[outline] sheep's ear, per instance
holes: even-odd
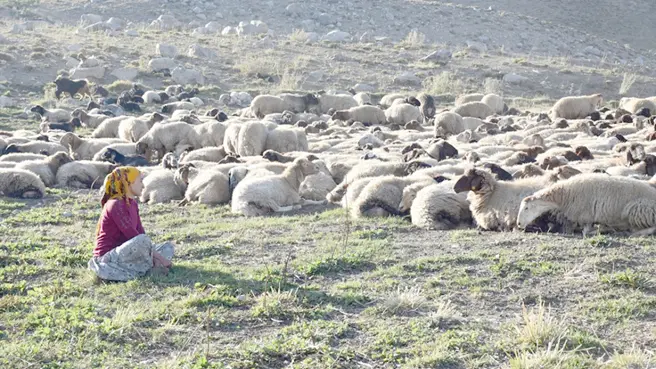
[[[455,183],[453,188],[456,193],[466,192],[471,190],[471,177],[464,175],[459,178],[457,182]]]

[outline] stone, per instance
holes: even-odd
[[[406,85],[420,85],[421,83],[421,79],[411,72],[404,72],[394,78],[394,82],[395,84]]]
[[[445,64],[446,63],[452,58],[452,53],[448,50],[442,49],[434,52],[420,59],[422,61],[431,61]]]
[[[467,45],[469,50],[475,51],[481,53],[486,52],[488,48],[487,47],[484,43],[473,41],[467,41]]]
[[[296,16],[300,15],[302,12],[302,7],[300,4],[296,3],[291,3],[285,8],[285,12],[287,15]]]
[[[512,84],[519,84],[527,80],[528,80],[528,78],[518,74],[512,73],[508,73],[503,76],[503,81]]]
[[[173,59],[169,58],[163,57],[161,58],[154,58],[150,60],[148,64],[149,70],[154,71],[158,71],[166,69],[172,70],[176,65],[176,63]]]
[[[94,78],[99,80],[103,78],[105,73],[105,68],[102,66],[97,66],[93,67],[86,68],[82,67],[78,67],[70,70],[69,75],[71,79],[83,79]]]
[[[127,30],[123,33],[127,36],[132,37],[139,37],[140,35],[138,31],[134,30]]]
[[[208,48],[200,47],[202,46],[195,44],[193,44],[189,46],[187,54],[189,57],[202,58],[206,59],[211,58],[216,58],[217,56],[216,52]]]
[[[222,29],[221,34],[225,36],[226,35],[236,35],[237,33],[237,32],[236,28],[228,26]]]
[[[123,80],[132,81],[136,79],[139,73],[137,68],[127,67],[123,68],[118,68],[111,72],[111,75],[115,77],[120,80]]]
[[[320,25],[325,26],[332,24],[332,21],[331,16],[325,13],[322,13],[317,16],[317,21]]]
[[[338,30],[333,30],[324,35],[321,40],[323,41],[332,42],[345,42],[350,41],[351,37],[351,35],[347,32],[342,31]]]
[[[376,90],[377,89],[373,86],[368,84],[358,83],[353,88],[353,89],[356,93],[363,92],[372,92]]]
[[[177,53],[177,48],[173,45],[158,43],[156,46],[156,55],[163,57],[172,58],[176,56],[177,56],[178,52]]]
[[[252,97],[249,93],[245,92],[231,92],[230,95],[230,99],[231,99],[230,103],[241,107],[249,106],[251,103],[253,98]]]
[[[106,24],[108,28],[113,30],[115,31],[119,30],[124,27],[124,21],[118,18],[112,17],[111,18],[107,20]]]
[[[178,84],[184,85],[193,84],[204,84],[205,79],[201,72],[197,70],[193,69],[187,69],[183,67],[175,67],[171,72],[171,77],[174,82]]]
[[[0,96],[0,108],[4,108],[12,106],[15,106],[14,100],[7,96]]]
[[[211,21],[205,25],[204,28],[213,33],[217,33],[222,29],[221,25],[217,22],[213,21]]]

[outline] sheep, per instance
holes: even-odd
[[[644,108],[648,109],[652,115],[656,113],[656,102],[649,99],[631,98],[622,98],[619,102],[619,108],[627,111],[632,114],[636,114]]]
[[[417,194],[410,208],[410,215],[412,224],[422,229],[435,230],[449,230],[457,228],[461,226],[468,226],[472,220],[472,216],[465,193],[454,193],[452,188],[446,189],[445,185],[451,186],[453,185],[450,181],[431,185],[420,190]]]
[[[180,163],[184,163],[195,160],[199,160],[219,163],[227,154],[222,145],[219,147],[206,147],[184,153],[180,156]]]
[[[564,97],[558,100],[551,109],[549,115],[553,121],[557,118],[572,119],[582,119],[595,112],[597,108],[603,104],[603,98],[601,94],[592,94],[594,95],[578,96],[572,96]]]
[[[310,94],[300,94],[284,93],[277,96],[282,99],[285,105],[288,109],[284,110],[290,110],[295,113],[302,113],[309,110],[316,110],[316,108],[319,104],[319,100],[316,95]]]
[[[525,228],[544,213],[551,212],[571,223],[583,227],[584,238],[592,232],[594,223],[617,231],[630,231],[636,236],[652,235],[656,230],[656,190],[650,183],[629,178],[617,177],[594,173],[581,175],[559,182],[525,197],[521,202],[517,219],[517,227]]]
[[[102,160],[115,164],[123,166],[149,166],[150,164],[148,160],[142,156],[133,155],[133,156],[124,155],[114,149],[110,148],[105,148],[102,158]]]
[[[338,94],[334,95],[330,94],[319,94],[318,98],[319,102],[318,106],[310,111],[319,114],[328,114],[329,110],[333,110],[337,111],[344,110],[348,110],[358,106],[357,102],[352,95],[346,94]]]
[[[144,114],[140,117],[131,117],[120,122],[118,126],[118,137],[125,141],[137,143],[141,137],[142,137],[158,122],[164,121],[166,117],[158,113]]]
[[[120,143],[123,141],[116,139],[83,139],[74,134],[69,132],[62,136],[60,140],[60,144],[69,150],[69,154],[76,160],[91,160],[98,151],[111,144],[116,143]]]
[[[202,171],[189,164],[186,164],[177,169],[175,176],[176,182],[182,182],[186,184],[186,190],[182,201],[179,205],[184,205],[190,202],[198,202],[202,204],[227,204],[230,200],[229,182],[227,176],[223,173],[219,171]]]
[[[82,97],[87,96],[93,101],[93,97],[89,89],[89,85],[88,81],[83,79],[77,80],[73,80],[62,76],[58,76],[54,82],[56,86],[55,93],[56,98],[59,100],[63,93],[68,93],[73,99],[76,94],[80,94]]]
[[[299,194],[304,199],[324,203],[326,202],[326,197],[337,185],[327,168],[325,163],[319,160],[313,161],[319,169],[318,173],[307,176],[301,184],[299,188]],[[307,158],[311,160],[309,156]]]
[[[99,126],[95,128],[91,135],[92,138],[117,138],[119,135],[119,125],[125,120],[133,118],[129,116],[118,116],[116,117],[111,117],[103,121]]]
[[[385,110],[386,120],[388,124],[395,124],[404,125],[409,122],[415,120],[419,120],[421,115],[420,109],[413,105],[405,103],[401,104],[394,105]]]
[[[268,132],[264,148],[266,150],[273,150],[279,152],[308,151],[308,144],[306,135],[304,130],[296,128],[284,128],[280,127]]]
[[[29,110],[39,115],[42,121],[55,122],[67,122],[71,120],[71,114],[67,110],[61,109],[54,109],[48,110],[40,105],[35,105]]]
[[[494,113],[499,114],[503,114],[504,112],[504,107],[505,105],[502,97],[496,94],[488,94],[484,96],[483,96],[480,101],[486,104],[491,108]]]
[[[56,187],[61,188],[65,187],[79,189],[99,189],[103,184],[104,178],[113,170],[117,167],[115,164],[93,161],[83,160],[79,160],[63,164],[56,173]]]
[[[79,118],[74,118],[67,122],[50,122],[46,121],[40,123],[40,132],[45,133],[58,130],[66,132],[74,132],[76,128],[78,128],[82,126]]]
[[[174,102],[168,103],[162,106],[161,111],[162,113],[167,114],[171,114],[176,111],[179,110],[187,110],[191,111],[195,109],[195,105],[193,103],[184,101],[177,101],[179,102]]]
[[[468,195],[468,200],[470,204],[470,210],[474,219],[479,227],[485,230],[511,230],[517,226],[517,216],[522,199],[545,187],[550,181],[542,177],[520,179],[512,182],[497,181],[491,172],[480,169],[469,169],[458,179],[453,188],[456,193],[471,191]]]
[[[388,107],[392,106],[393,102],[398,99],[404,99],[408,96],[407,95],[402,93],[391,93],[393,94],[388,94],[382,97],[379,103],[380,106],[384,108],[388,108]]]
[[[416,96],[420,104],[421,122],[424,124],[428,124],[430,119],[432,119],[435,115],[436,110],[435,109],[435,103],[434,98],[430,95],[423,92]]]
[[[365,105],[369,105],[372,103],[370,94],[366,92],[362,92],[355,94],[353,97],[360,106]]]
[[[27,170],[14,168],[0,168],[0,194],[8,197],[29,199],[42,198],[46,192],[46,187],[40,178],[35,174]]]
[[[302,206],[302,200],[298,192],[299,188],[305,177],[315,174],[319,171],[317,165],[313,163],[306,158],[301,158],[296,159],[282,174],[259,178],[246,179],[240,182],[234,190],[232,197],[232,212],[249,216],[265,215],[274,212],[283,212],[298,209]]]
[[[238,146],[238,141],[239,133],[242,127],[242,124],[231,124],[226,127],[226,129],[224,137],[223,146],[227,153],[232,154],[238,154],[237,150]]]
[[[125,156],[136,156],[136,143],[113,143],[115,144],[110,144],[99,151],[93,156],[92,161],[104,161],[104,157],[107,150],[112,149]]]
[[[144,186],[140,197],[140,201],[151,205],[161,203],[169,202],[173,200],[183,200],[187,186],[180,177],[176,178],[175,172],[167,169],[160,169],[151,173],[143,179],[143,184]]]
[[[494,114],[495,113],[491,107],[486,104],[482,102],[477,101],[475,102],[469,102],[456,107],[452,111],[462,117],[473,117],[483,119]]]
[[[41,154],[25,153],[13,153],[1,156],[0,157],[0,162],[6,162],[19,163],[25,161],[45,159],[46,155]]]
[[[351,215],[355,218],[370,216],[381,216],[394,215],[398,216],[402,215],[399,208],[403,195],[404,188],[415,183],[422,183],[425,187],[435,182],[432,177],[420,175],[407,177],[387,176],[372,179],[362,190],[354,202],[349,205]]]
[[[465,104],[471,102],[480,102],[485,95],[481,93],[470,93],[472,94],[468,94],[460,96],[456,99],[454,105],[457,107]]]
[[[201,147],[213,146],[217,147],[222,145],[224,141],[225,135],[227,129],[224,123],[213,120],[194,126],[194,129],[199,137],[200,141],[199,143]]]
[[[52,187],[56,182],[56,175],[60,167],[67,163],[74,161],[66,152],[59,152],[49,156],[44,159],[31,161],[25,161],[17,164],[15,168],[27,170],[39,176],[46,187]]]
[[[307,157],[313,161],[319,159],[315,155],[304,152],[288,152],[284,154],[274,150],[268,149],[263,152],[262,157],[267,160],[274,162],[286,163],[291,162],[301,155]]]
[[[435,115],[434,120],[434,136],[436,137],[453,135],[458,134],[464,131],[464,125],[462,116],[454,112],[449,111],[445,111]]]
[[[260,156],[265,149],[267,137],[269,133],[265,124],[255,121],[244,123],[239,131],[237,140],[236,153],[243,157],[244,156]]]
[[[102,114],[91,114],[79,108],[74,110],[71,114],[72,118],[78,118],[80,121],[82,126],[90,128],[96,128],[104,121],[110,118],[109,116]]]
[[[347,110],[337,110],[332,116],[332,120],[353,121],[357,121],[367,125],[376,125],[385,124],[387,120],[386,112],[376,106],[364,105],[353,107]]]
[[[54,154],[58,152],[67,152],[67,148],[58,143],[51,142],[35,141],[25,143],[21,144],[13,143],[6,146],[2,154],[17,153],[23,153],[44,154],[49,155]]]
[[[272,95],[258,95],[251,101],[250,108],[251,111],[257,118],[261,119],[265,116],[269,114],[276,113],[281,113],[287,110],[293,110],[293,108],[287,101],[280,97]]]
[[[157,158],[161,159],[166,152],[191,148],[196,149],[200,148],[200,138],[192,126],[184,122],[172,122],[168,123],[157,123],[143,136],[137,141],[136,146],[137,154],[150,158],[153,151],[157,152]]]

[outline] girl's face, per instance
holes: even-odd
[[[140,174],[134,182],[130,184],[129,189],[133,196],[140,196],[142,192],[144,186],[143,183],[143,174]]]

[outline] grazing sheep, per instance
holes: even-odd
[[[0,194],[8,197],[19,198],[42,198],[46,192],[46,187],[40,178],[35,174],[27,170],[14,168],[0,168]]]
[[[469,102],[456,107],[452,111],[462,117],[473,117],[481,119],[485,119],[489,116],[494,115],[494,110],[489,106],[482,102],[476,101],[474,102]]]
[[[371,105],[372,102],[370,93],[365,92],[356,93],[353,97],[360,106],[365,105]]]
[[[118,137],[125,141],[137,143],[157,122],[165,121],[166,117],[158,113],[144,114],[140,117],[131,117],[121,121],[118,126]]]
[[[456,99],[454,105],[457,107],[465,104],[471,102],[480,102],[485,95],[481,93],[470,93],[472,94],[468,94],[460,96]]]
[[[89,113],[79,108],[74,110],[71,114],[71,116],[80,120],[82,126],[90,128],[97,128],[101,123],[110,118],[109,116],[102,114],[93,114]]]
[[[496,94],[488,94],[484,96],[483,96],[481,100],[480,99],[481,102],[486,104],[492,109],[494,113],[499,114],[503,114],[505,105],[502,97]]]
[[[44,159],[30,161],[26,161],[19,163],[14,167],[30,171],[39,176],[45,186],[50,187],[56,183],[56,175],[60,167],[67,163],[74,161],[66,152],[59,152]]]
[[[452,188],[453,183],[451,181],[430,185],[420,190],[417,194],[410,208],[410,215],[412,223],[416,226],[420,228],[432,230],[449,230],[458,228],[462,226],[469,226],[472,220],[472,216],[466,194],[464,193],[454,193]],[[450,188],[445,188],[447,184]]]
[[[65,187],[79,189],[98,189],[102,187],[104,179],[109,173],[117,167],[116,165],[109,163],[84,160],[80,160],[63,164],[56,173],[56,187],[60,188]]]
[[[459,134],[465,130],[462,116],[456,113],[447,111],[435,115],[434,120],[434,137],[440,137],[442,136],[447,137],[451,135]]]
[[[276,113],[281,113],[287,110],[293,110],[293,108],[287,101],[280,97],[272,95],[258,95],[251,101],[250,110],[257,118],[261,119],[265,116],[269,114]]]
[[[56,86],[55,95],[58,100],[60,99],[63,93],[68,93],[72,99],[76,94],[80,94],[82,97],[87,96],[93,101],[93,97],[89,89],[89,85],[88,81],[83,79],[79,80],[72,80],[66,77],[58,76],[54,82]]]
[[[550,182],[543,177],[521,179],[511,182],[497,181],[491,172],[480,169],[470,169],[454,183],[454,192],[459,193],[469,191],[468,198],[472,215],[479,227],[486,230],[496,230],[509,231],[517,226],[517,216],[522,199],[545,187]]]
[[[338,94],[334,95],[328,94],[319,94],[318,98],[319,102],[318,108],[312,109],[309,111],[319,114],[329,114],[330,110],[340,111],[341,110],[348,110],[358,106],[357,102],[352,95],[346,94]]]
[[[521,228],[525,228],[540,216],[548,212],[554,213],[571,223],[583,227],[583,235],[586,236],[593,231],[593,225],[597,224],[618,231],[630,231],[637,235],[652,235],[656,230],[656,190],[650,183],[629,178],[616,177],[603,174],[590,173],[576,176],[564,181],[559,182],[525,197],[521,202],[517,224]]]
[[[167,151],[183,150],[189,148],[196,149],[201,148],[200,142],[200,138],[192,126],[184,122],[171,122],[169,123],[157,123],[143,136],[137,141],[136,146],[137,155],[143,155],[147,158],[151,157],[153,151],[157,153],[157,158],[161,159]]]
[[[649,99],[631,98],[622,98],[619,102],[619,108],[627,111],[632,114],[637,114],[641,110],[645,108],[649,110],[652,115],[656,113],[656,102]]]
[[[301,113],[312,110],[316,110],[316,109],[319,104],[319,99],[315,95],[311,94],[300,94],[284,93],[277,96],[282,99],[285,104],[292,112],[297,113]]]
[[[58,152],[68,152],[67,148],[58,143],[39,141],[30,141],[30,142],[19,144],[21,143],[13,143],[6,146],[2,154],[19,153],[23,153],[44,154],[49,155],[54,154]]]
[[[249,178],[242,181],[235,187],[232,197],[232,212],[249,216],[265,215],[274,212],[282,212],[297,209],[301,207],[302,200],[298,192],[301,184],[307,176],[315,174],[319,171],[317,165],[313,163],[306,158],[297,158],[282,174],[259,178]]]
[[[430,119],[434,118],[436,111],[434,98],[430,95],[423,92],[416,96],[420,104],[421,122],[424,124],[428,124]]]
[[[196,125],[194,129],[198,135],[200,140],[200,147],[207,147],[212,146],[217,147],[222,145],[224,141],[225,135],[227,129],[225,124],[218,121],[213,120],[207,122]]]
[[[122,166],[133,166],[137,167],[142,166],[149,166],[150,164],[148,160],[142,156],[133,155],[131,156],[124,155],[114,149],[110,148],[105,148],[102,156],[102,160],[105,161]]]
[[[180,178],[176,178],[175,172],[167,169],[160,169],[154,171],[144,178],[143,183],[144,186],[140,197],[140,201],[151,205],[160,203],[164,203],[176,200],[183,200],[187,185]]]
[[[95,154],[107,146],[114,143],[121,143],[123,140],[115,139],[83,139],[74,134],[69,132],[60,138],[60,144],[69,150],[69,154],[76,160],[91,160]]]
[[[55,122],[66,122],[70,121],[71,117],[71,113],[63,109],[54,109],[48,110],[40,105],[35,105],[29,110],[39,115],[42,121]]]
[[[561,98],[555,103],[550,112],[551,119],[554,121],[558,118],[571,119],[582,119],[588,116],[597,110],[597,108],[603,104],[603,98],[601,94],[592,94],[594,95],[580,96],[570,96]]]
[[[415,120],[419,120],[421,116],[421,112],[420,109],[413,105],[405,103],[401,104],[394,105],[385,110],[385,114],[386,120],[388,124],[395,124],[404,125],[409,122]]]
[[[183,182],[186,186],[184,199],[179,205],[184,205],[191,202],[198,202],[202,204],[227,204],[230,200],[229,182],[227,176],[223,172],[209,170],[205,171],[199,170],[190,164],[186,164],[177,169],[175,174],[176,182]]]
[[[386,112],[376,106],[365,105],[353,107],[347,110],[337,110],[332,116],[332,120],[353,121],[361,122],[366,125],[378,125],[385,124],[387,120]]]

